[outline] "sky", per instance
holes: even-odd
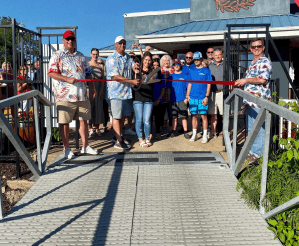
[[[102,48],[113,44],[116,36],[124,35],[124,14],[129,13],[164,10],[190,8],[190,0],[162,0],[140,1],[128,0],[124,1],[118,0],[79,0],[72,1],[66,0],[59,1],[55,0],[50,1],[40,0],[32,0],[28,1],[18,0],[12,0],[12,2],[7,1],[1,5],[0,16],[9,16],[16,19],[17,22],[23,21],[26,28],[37,32],[36,27],[76,26],[78,26],[77,33],[77,42],[78,50],[82,52],[85,56],[90,56],[90,52],[91,48]]]

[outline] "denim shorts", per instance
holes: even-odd
[[[189,104],[189,111],[191,115],[202,114],[207,114],[208,108],[208,103],[205,107],[203,104],[203,99],[190,99]]]
[[[132,103],[132,99],[121,100],[117,99],[111,99],[110,102],[111,106],[110,111],[111,109],[111,114],[113,119],[122,119],[123,117],[130,116],[131,114]]]

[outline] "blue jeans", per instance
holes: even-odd
[[[252,146],[250,151],[248,152],[252,155],[254,155],[257,157],[261,157],[263,154],[264,141],[265,131],[265,123],[263,123],[258,135],[255,140],[255,141]],[[250,132],[254,122],[260,110],[260,109],[247,106],[246,113],[246,123],[247,135]]]
[[[135,122],[136,132],[139,139],[142,139],[143,134],[142,123],[144,127],[144,129],[145,139],[149,139],[150,134],[151,130],[151,116],[153,108],[153,102],[149,102],[133,101],[133,105],[135,114],[136,124]]]

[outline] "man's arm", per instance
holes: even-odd
[[[50,72],[49,71],[48,76],[56,80],[64,81],[71,84],[74,84],[78,82],[77,79],[65,76],[58,73]]]
[[[262,79],[257,77],[255,78],[245,78],[237,80],[235,84],[237,86],[243,86],[248,83],[260,85],[266,83],[267,81],[266,79]]]
[[[190,101],[190,93],[192,84],[190,83],[189,83],[187,88],[186,97],[187,101]]]

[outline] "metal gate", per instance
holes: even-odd
[[[250,47],[250,41],[255,38],[260,37],[265,39],[265,54],[267,58],[270,44],[277,56],[295,93],[297,93],[287,70],[283,62],[276,46],[269,32],[270,24],[227,24],[228,30],[224,35],[224,80],[229,81],[235,81],[244,77],[247,69],[253,59],[253,55],[249,53]],[[246,123],[245,108],[242,107],[242,98],[240,98],[239,107],[238,109],[234,109],[234,105],[231,105],[230,120],[230,130],[232,130],[234,114],[238,113],[239,123],[237,133],[238,134],[246,129]],[[277,96],[273,97],[273,101],[277,103],[279,95],[279,78],[270,83],[271,94],[277,91]],[[277,115],[272,116],[271,132],[271,136],[278,135],[278,122],[279,120]],[[228,86],[224,86],[224,100],[228,97],[233,89]],[[271,142],[270,145],[270,149],[277,150],[278,146]],[[261,29],[257,30],[251,29],[260,27]],[[239,29],[249,29],[245,31]],[[245,138],[246,140],[247,133],[245,133]]]
[[[42,49],[41,36],[39,33],[26,29],[22,24],[18,24],[15,19],[7,19],[7,24],[0,24],[0,47],[2,67],[3,68],[2,75],[3,78],[0,89],[1,99],[11,97],[33,89],[43,92],[43,82],[42,69],[39,69],[39,65],[42,60]],[[6,117],[22,140],[24,145],[29,148],[36,147],[34,131],[35,123],[32,112],[33,104],[31,99],[23,101],[17,102],[9,107],[1,109],[5,114]],[[0,128],[0,159],[12,160],[16,160],[16,175],[18,179],[20,175],[20,169],[19,165],[20,161],[19,156],[10,142]],[[39,118],[40,124],[43,121],[42,114],[43,107],[38,106],[41,117]],[[44,139],[44,132],[40,128],[41,138]]]

